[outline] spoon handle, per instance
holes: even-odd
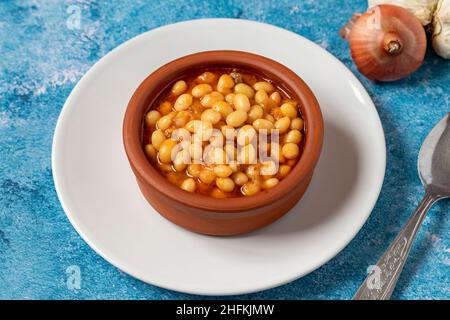
[[[439,198],[428,190],[415,211],[392,243],[384,254],[379,260],[376,265],[369,267],[368,272],[372,272],[367,277],[354,296],[353,300],[388,300],[391,296],[409,253],[413,242],[419,228],[427,213],[433,204]]]

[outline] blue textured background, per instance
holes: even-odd
[[[359,75],[351,61],[347,44],[338,37],[338,30],[354,11],[365,11],[366,1],[260,0],[233,1],[129,0],[103,1],[87,0],[71,1],[49,0],[22,1],[2,0],[0,4],[0,298],[83,299],[152,299],[197,298],[193,296],[169,291],[142,283],[121,272],[94,253],[72,228],[59,203],[53,185],[51,167],[51,143],[55,125],[63,103],[78,80],[95,62],[116,46],[141,33],[163,25],[179,21],[207,17],[230,17],[262,21],[291,30],[316,42],[336,56],[354,71],[372,96],[380,114],[387,140],[387,173],[380,198],[374,211],[362,230],[346,249],[330,262],[308,276],[278,288],[237,298],[330,299],[349,299],[364,277],[367,266],[374,263],[386,248],[414,208],[423,193],[416,171],[416,157],[423,139],[436,122],[449,110],[450,62],[437,57],[429,48],[424,66],[409,79],[387,84],[375,84]],[[397,299],[450,299],[449,273],[450,267],[449,201],[437,204],[426,219],[393,297]],[[75,264],[81,268],[82,282],[80,290],[68,290],[66,268]],[[69,30],[66,24],[70,4],[81,8],[81,29]]]

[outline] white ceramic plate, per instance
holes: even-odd
[[[249,21],[224,19],[210,19],[184,22],[156,29],[141,35],[123,44],[101,59],[79,82],[68,99],[59,118],[54,138],[52,160],[54,179],[60,201],[70,221],[81,236],[98,254],[123,271],[150,284],[182,292],[210,295],[240,294],[262,290],[283,284],[307,274],[325,263],[343,249],[362,227],[374,206],[380,191],[384,177],[386,154],[383,130],[376,110],[366,91],[350,71],[339,61],[317,45],[298,35],[273,26]],[[180,228],[161,217],[145,200],[138,189],[122,145],[122,120],[129,98],[142,80],[158,67],[176,58],[195,52],[217,49],[227,49],[248,51],[271,58],[285,65],[301,76],[316,94],[322,109],[325,123],[325,138],[323,151],[312,182],[301,202],[284,217],[275,223],[259,231],[241,236],[223,238],[198,235]]]

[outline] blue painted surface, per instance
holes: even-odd
[[[334,259],[308,276],[278,288],[236,298],[329,299],[349,299],[365,276],[365,269],[381,255],[419,201],[423,193],[416,171],[416,157],[422,141],[433,126],[450,108],[450,62],[440,58],[429,48],[425,63],[418,72],[405,80],[387,84],[372,83],[358,74],[351,60],[347,44],[338,37],[338,30],[354,11],[365,11],[366,1],[260,0],[235,1],[127,0],[106,1],[85,0],[71,1],[49,0],[21,1],[0,1],[0,298],[81,299],[177,299],[198,297],[174,292],[147,285],[121,272],[94,253],[72,228],[59,203],[53,185],[51,167],[51,143],[55,125],[62,106],[77,81],[95,62],[119,44],[145,31],[178,21],[207,17],[231,17],[261,21],[291,30],[316,42],[336,56],[355,72],[373,98],[381,117],[387,140],[387,173],[380,198],[369,220],[351,244]],[[393,297],[397,299],[450,299],[449,273],[450,269],[449,201],[436,205],[426,219]],[[66,269],[73,264],[79,266],[82,274],[81,289],[73,290],[68,289]],[[81,10],[81,28],[72,30],[67,27],[68,9],[72,4]]]

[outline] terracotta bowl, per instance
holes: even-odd
[[[141,191],[149,203],[163,216],[177,225],[195,232],[212,235],[234,235],[249,232],[263,227],[275,221],[291,209],[301,198],[309,184],[321,151],[323,136],[323,121],[318,102],[311,91],[301,78],[285,66],[262,56],[240,51],[208,51],[182,57],[161,67],[146,78],[137,89],[129,102],[124,118],[123,135],[125,150]],[[247,70],[268,78],[300,102],[300,110],[305,123],[304,151],[300,159],[290,173],[274,188],[249,197],[218,199],[203,195],[185,192],[169,182],[148,161],[143,150],[142,134],[144,116],[152,104],[165,89],[183,76],[192,72],[216,67],[233,67]]]

